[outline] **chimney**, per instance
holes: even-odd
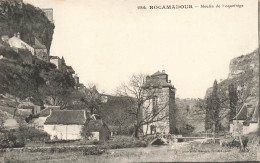
[[[20,38],[20,33],[18,31],[17,36],[17,38],[21,39]]]
[[[50,112],[50,116],[52,113],[53,109],[51,107]]]
[[[170,83],[171,83],[171,80],[167,81]]]
[[[163,68],[162,73],[165,73],[165,70]]]

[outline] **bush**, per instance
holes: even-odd
[[[17,136],[10,132],[3,134],[0,136],[0,148],[18,148],[23,147],[25,146],[24,139],[20,138],[18,140]]]
[[[227,139],[222,142],[222,146],[225,146],[231,148],[237,147],[235,148],[241,148],[241,145],[240,140],[237,138],[238,139],[232,138],[228,139]],[[248,143],[248,139],[249,138],[245,137],[240,138],[242,139],[243,146],[242,148],[246,148]]]
[[[143,140],[139,140],[132,137],[122,136],[117,136],[112,140],[110,140],[106,142],[102,145],[101,144],[101,148],[106,149],[112,149],[127,148],[142,147],[146,147],[147,145],[147,143]]]
[[[99,155],[103,153],[104,151],[105,150],[98,148],[100,147],[94,146],[96,147],[86,148],[85,147],[83,154],[86,155]]]
[[[39,141],[45,141],[50,139],[50,137],[46,132],[36,129],[32,127],[20,127],[18,131],[17,130],[17,135],[25,140],[29,140],[34,141],[38,140]]]

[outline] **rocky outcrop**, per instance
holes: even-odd
[[[44,12],[39,8],[37,8],[29,4],[26,4],[22,3],[22,0],[1,0],[0,3],[0,36],[7,35],[11,37],[16,33],[20,32],[21,39],[30,45],[34,45],[35,37],[43,44],[47,47],[48,53],[49,51],[51,46],[52,38],[54,31],[54,27],[55,27],[53,23],[49,21]]]
[[[255,51],[247,55],[243,55],[239,57],[232,59],[229,66],[229,72],[228,79],[231,79],[235,77],[239,77],[241,75],[250,71],[252,71],[254,73],[258,73],[259,67],[258,52],[256,49]]]

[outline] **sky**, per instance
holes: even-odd
[[[177,89],[176,96],[180,98],[204,98],[207,88],[212,86],[215,79],[219,80],[228,78],[230,60],[235,57],[252,52],[258,47],[258,39],[257,0],[241,1],[235,0],[223,1],[194,1],[146,0],[142,1],[136,0],[48,0],[24,0],[24,2],[33,4],[34,6],[42,8],[54,8],[54,14],[55,28],[50,53],[53,56],[64,56],[67,64],[72,66],[80,78],[80,82],[84,84],[91,83],[96,83],[99,89],[109,94],[113,94],[116,88],[123,82],[127,82],[131,75],[139,73],[152,74],[164,68],[170,79]],[[142,5],[148,6],[153,5],[188,5],[198,6],[212,4],[228,5],[239,4],[244,6],[241,8],[236,7],[230,8],[201,8],[170,10],[143,10],[137,9],[137,6]]]

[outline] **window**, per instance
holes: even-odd
[[[152,102],[153,106],[152,104],[153,109],[152,107],[153,111],[153,115],[155,115],[157,111],[158,105],[158,97],[156,96],[154,96],[152,100]]]

